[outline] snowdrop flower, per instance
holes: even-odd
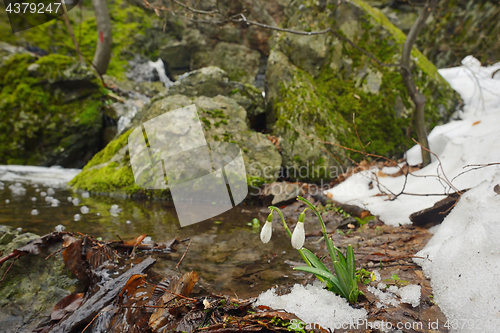
[[[273,220],[272,211],[268,216],[268,217],[264,226],[261,231],[260,238],[261,236],[261,240],[263,243],[267,243],[270,241],[272,234],[272,218]]]
[[[299,218],[296,226],[293,232],[291,240],[292,247],[293,247],[298,250],[302,248],[304,244],[305,240],[305,231],[304,227],[305,213],[305,209],[299,216]]]

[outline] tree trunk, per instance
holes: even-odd
[[[429,149],[427,134],[425,127],[425,109],[426,97],[420,93],[416,85],[411,72],[411,65],[410,61],[411,51],[416,40],[421,30],[425,25],[426,21],[435,8],[439,0],[428,0],[410,30],[404,44],[401,62],[401,74],[405,85],[415,105],[414,122],[417,134],[418,141],[422,146],[422,166],[424,167],[431,163],[430,153],[423,148]]]
[[[92,4],[94,9],[97,23],[97,31],[98,33],[97,46],[92,63],[97,72],[101,76],[106,73],[111,58],[112,42],[112,31],[110,17],[107,5],[106,0],[92,0]]]

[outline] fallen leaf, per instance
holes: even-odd
[[[473,123],[472,126],[474,126],[480,123],[481,123],[481,121],[477,121]]]
[[[82,304],[84,295],[83,293],[74,293],[65,297],[58,302],[54,307],[51,313],[51,320],[60,320],[68,313],[74,312],[78,307]]]
[[[147,235],[145,234],[143,234],[134,239],[125,242],[126,245],[136,246],[140,244],[142,244],[141,243]]]

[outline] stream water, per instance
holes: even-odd
[[[164,242],[174,238],[181,240],[188,238],[193,241],[181,265],[181,271],[186,272],[192,270],[196,271],[200,277],[200,287],[212,293],[236,294],[240,297],[251,297],[275,285],[294,283],[303,279],[303,274],[292,270],[291,262],[300,260],[300,256],[290,245],[288,237],[281,228],[276,229],[270,243],[262,244],[259,236],[260,228],[251,226],[252,219],[257,217],[261,221],[265,221],[267,208],[241,205],[217,217],[192,225],[180,228],[173,203],[161,201],[138,201],[77,193],[68,190],[64,187],[57,187],[29,182],[9,182],[4,179],[2,187],[0,184],[0,225],[5,225],[42,235],[64,227],[66,231],[79,232],[107,240],[117,240],[119,235],[125,241],[146,233],[151,238],[151,242]],[[183,241],[175,253],[155,255],[159,259],[154,268],[158,274],[164,275],[174,268],[185,250],[187,243]]]

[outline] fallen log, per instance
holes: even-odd
[[[432,207],[421,210],[411,214],[409,217],[413,224],[417,226],[432,226],[441,223],[451,210],[460,198],[460,196],[469,189],[466,189],[459,192],[452,193],[445,198],[435,203]]]
[[[156,260],[150,257],[139,263],[117,278],[106,282],[102,288],[84,303],[74,312],[70,316],[53,326],[50,332],[53,333],[69,333],[79,328],[80,329],[92,321],[93,318],[97,316],[99,312],[112,302],[120,293],[132,275],[144,273],[143,272],[153,265]]]

